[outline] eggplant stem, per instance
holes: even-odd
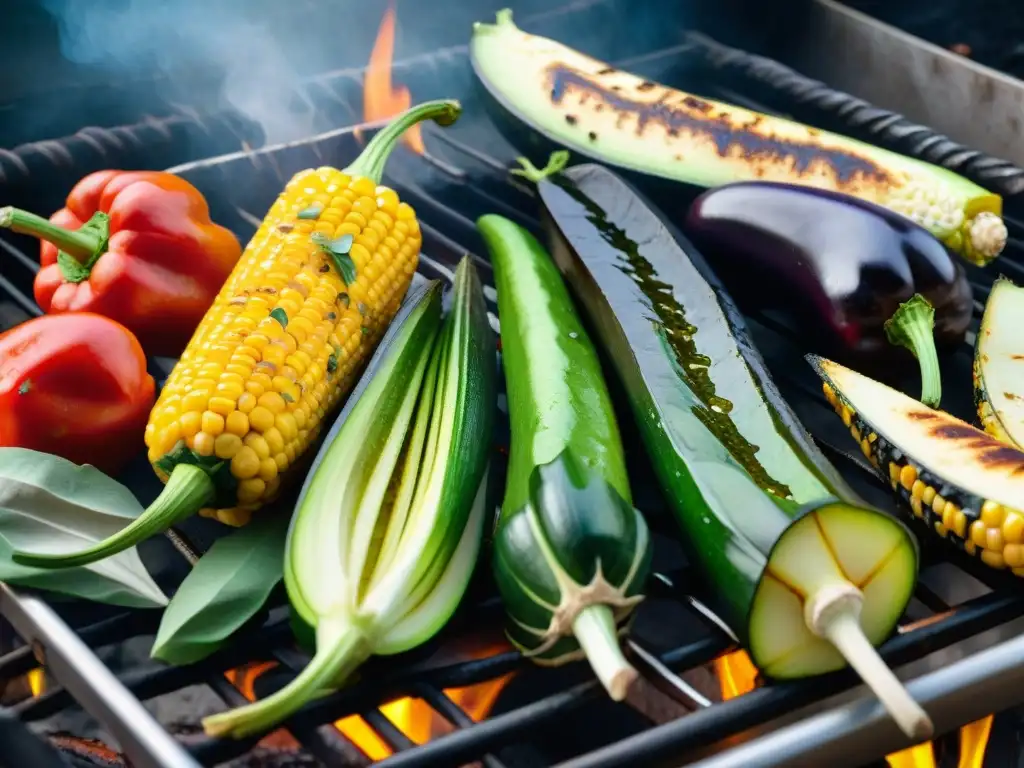
[[[266,698],[232,710],[205,718],[202,722],[205,733],[211,737],[228,737],[239,739],[268,731],[295,713],[306,704],[327,692],[335,690],[360,666],[372,655],[372,649],[364,633],[349,624],[331,643],[317,643],[318,648],[310,663],[288,684]]]
[[[921,372],[921,402],[932,408],[938,408],[941,400],[941,373],[933,333],[935,308],[920,294],[915,294],[912,298],[902,304],[884,326],[887,338],[891,344],[908,348],[918,361]]]
[[[638,675],[634,667],[629,664],[622,652],[617,634],[613,612],[609,606],[601,604],[592,604],[582,609],[573,621],[573,632],[596,675],[613,701],[622,701]]]
[[[859,621],[863,597],[859,589],[848,583],[822,588],[810,596],[805,605],[805,622],[813,633],[830,641],[877,697],[903,732],[917,744],[933,737],[934,727],[929,716],[913,698],[893,672],[885,663],[865,635]]]
[[[509,170],[511,174],[521,176],[536,184],[562,171],[568,163],[570,156],[569,150],[557,150],[550,155],[547,165],[542,169],[538,169],[527,157],[520,157],[516,160],[522,167]]]

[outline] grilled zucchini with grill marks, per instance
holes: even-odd
[[[1024,338],[1021,333],[1024,323],[1024,289],[1001,277],[994,284],[986,305],[981,327],[976,340],[973,372],[975,401],[980,421],[986,431],[995,437],[1018,447],[1024,446]]]
[[[946,169],[836,134],[676,90],[620,70],[548,38],[528,34],[514,25],[511,10],[502,10],[493,24],[475,23],[470,49],[474,70],[497,105],[499,119],[508,114],[546,138],[582,154],[638,172],[709,188],[744,179],[786,182],[842,192],[880,204],[917,222],[968,260],[983,265],[1003,251],[1007,236],[1001,197]]]
[[[807,357],[823,381],[823,392],[880,476],[887,480],[897,495],[930,530],[996,569],[1010,568],[1016,576],[1024,575],[1024,453],[943,411],[933,410],[896,390],[827,359],[811,356]]]

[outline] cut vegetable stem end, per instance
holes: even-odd
[[[920,366],[922,386],[920,401],[931,408],[938,408],[941,400],[941,374],[933,332],[935,311],[929,301],[919,294],[915,294],[912,298],[902,304],[884,326],[889,343],[909,349],[918,361]]]
[[[443,126],[451,125],[456,121],[461,113],[461,104],[456,100],[439,100],[426,102],[413,107],[396,117],[373,137],[356,160],[343,171],[353,176],[363,176],[371,179],[380,185],[386,160],[402,136],[411,126],[427,119],[431,119]]]
[[[547,178],[560,172],[566,167],[570,157],[568,150],[557,150],[550,155],[547,165],[542,169],[538,169],[527,157],[519,157],[516,161],[523,167],[509,171],[514,175],[522,176],[534,184],[541,182]]]
[[[97,225],[106,224],[106,214],[97,214],[103,217],[103,221],[98,222],[91,227],[78,230],[70,230],[55,224],[44,218],[24,210],[8,206],[0,209],[0,228],[4,228],[19,234],[28,235],[49,242],[78,261],[85,262],[89,260],[104,247],[105,237],[97,230]]]
[[[204,732],[210,737],[228,737],[238,739],[265,732],[282,722],[325,691],[333,691],[373,654],[365,634],[349,624],[331,643],[318,643],[318,649],[310,663],[290,683],[266,698],[242,707],[203,719]]]
[[[822,588],[808,599],[805,605],[805,621],[812,632],[830,641],[878,698],[903,732],[916,743],[930,739],[934,732],[934,727],[928,715],[912,697],[892,671],[886,665],[864,634],[859,622],[863,595],[855,586],[847,584]]]
[[[616,630],[614,616],[609,605],[593,604],[582,609],[573,622],[573,632],[596,675],[614,701],[623,701],[632,683],[637,679],[638,673],[627,661],[622,652]]]
[[[67,554],[49,554],[22,552],[15,552],[12,556],[16,563],[33,567],[54,569],[84,566],[121,552],[195,514],[215,498],[215,487],[211,477],[202,469],[193,465],[180,464],[176,466],[162,492],[152,504],[134,521],[109,538],[83,551]]]

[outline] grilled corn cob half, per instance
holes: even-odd
[[[400,115],[373,138],[358,159],[344,170],[327,167],[300,172],[292,178],[270,210],[177,363],[152,410],[145,436],[149,459],[166,488],[139,519],[109,539],[83,551],[66,555],[15,553],[16,561],[41,567],[80,566],[110,556],[198,512],[235,526],[246,524],[254,510],[275,498],[289,472],[317,437],[325,419],[347,394],[397,311],[417,266],[421,237],[414,210],[392,190],[380,185],[385,161],[398,140],[411,125],[428,118],[449,126],[461,111],[456,101],[426,102]]]

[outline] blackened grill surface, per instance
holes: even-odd
[[[555,671],[535,669],[510,650],[473,658],[498,643],[501,609],[483,567],[457,617],[435,641],[400,657],[370,662],[355,684],[304,709],[287,724],[291,734],[325,765],[346,764],[359,751],[324,725],[350,714],[362,714],[396,753],[383,766],[455,766],[481,759],[488,768],[562,764],[608,766],[679,764],[691,751],[719,747],[721,741],[855,684],[855,677],[842,672],[809,683],[763,688],[732,701],[710,705],[680,688],[677,674],[700,667],[735,646],[701,605],[701,586],[687,570],[674,539],[675,531],[639,451],[633,451],[632,479],[639,506],[649,512],[657,534],[655,569],[659,574],[638,617],[629,650],[653,685],[693,713],[652,729],[649,717],[609,703],[583,664]],[[462,253],[472,253],[489,285],[493,279],[472,221],[483,212],[499,211],[538,232],[537,200],[530,189],[506,175],[518,152],[495,131],[480,106],[464,50],[450,52],[407,80],[417,101],[446,95],[463,98],[466,115],[451,129],[425,128],[429,158],[400,149],[389,163],[385,181],[418,211],[424,234],[421,275],[448,279]],[[917,625],[886,644],[885,655],[894,665],[910,661],[1023,615],[1024,601],[1006,587],[1013,581],[956,555],[925,536],[925,574],[905,621]],[[324,164],[344,164],[357,153],[366,135],[346,128],[295,144],[196,162],[175,169],[207,194],[214,217],[247,241],[285,182],[295,171]],[[818,441],[859,492],[876,505],[892,510],[892,503],[821,396],[818,381],[801,357],[806,350],[783,318],[760,316],[749,318],[757,342],[783,392]],[[264,695],[306,661],[292,647],[286,614],[279,606],[253,620],[253,627],[216,655],[183,670],[155,665],[121,670],[118,677],[143,701],[194,684],[207,686],[232,707],[243,701],[223,673],[252,661],[277,660],[279,668],[257,680],[257,693]],[[735,83],[715,78],[704,48],[690,44],[616,63],[645,76],[768,111]],[[63,600],[55,605],[93,649],[152,634],[157,617]],[[0,321],[6,327],[31,315],[32,243],[22,238],[0,238]],[[379,713],[380,704],[403,694],[419,697],[455,726],[455,732],[417,748]],[[492,680],[511,671],[518,672],[487,721],[476,725],[442,690]],[[993,590],[954,609],[928,586],[930,572],[950,560]],[[971,420],[970,349],[968,344],[944,361],[944,408]],[[159,538],[141,545],[142,555],[162,586],[171,591],[187,571],[187,561],[169,541]],[[206,766],[247,754],[256,741],[219,741],[193,734],[183,743]],[[56,688],[11,710],[23,723],[36,723],[73,705],[66,691]],[[1010,219],[1011,243],[996,269],[1024,281],[1024,226]],[[186,547],[202,553],[223,530],[208,521],[191,520],[179,532]],[[347,75],[318,80],[340,109],[359,103],[359,83]],[[122,478],[144,502],[154,498],[159,485],[142,457]],[[0,681],[22,675],[36,664],[28,648],[0,656]],[[971,270],[979,314],[997,270]],[[916,387],[911,366],[905,384]]]

